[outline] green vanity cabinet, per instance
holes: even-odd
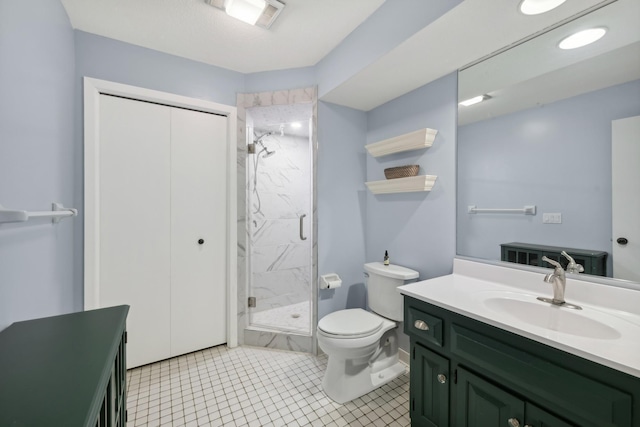
[[[114,427],[126,427],[126,336],[125,327],[129,306],[118,306],[14,323],[0,333],[0,426],[21,427]]]
[[[449,425],[449,360],[427,349],[417,343],[412,350],[413,357],[411,361],[410,381],[411,387],[410,393],[412,421],[412,425],[416,426],[433,427]]]
[[[640,427],[640,378],[596,363],[507,331],[413,298],[405,296],[405,315],[404,330],[411,339],[410,360],[410,413],[413,426],[446,427],[570,427]]]

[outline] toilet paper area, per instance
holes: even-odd
[[[332,274],[321,275],[320,280],[320,289],[334,289],[340,287],[342,283],[342,281],[339,276],[335,273],[330,273]]]

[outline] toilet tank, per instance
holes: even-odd
[[[372,311],[386,318],[397,321],[403,321],[403,296],[397,291],[396,287],[415,281],[418,277],[418,272],[398,265],[390,265],[386,266],[381,262],[373,262],[364,265],[365,272],[368,274],[367,286],[368,300],[369,306]]]

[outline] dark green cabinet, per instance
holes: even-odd
[[[488,426],[525,427],[577,427],[562,420],[556,416],[538,407],[523,400],[517,396],[462,368],[457,369],[456,399],[458,406],[455,425],[463,427],[484,427]]]
[[[526,425],[532,427],[578,427],[574,424],[568,423],[536,406],[532,404],[527,404],[525,409],[526,415]]]
[[[125,326],[129,306],[113,307],[14,323],[0,333],[0,426],[126,427],[126,337]]]
[[[608,275],[606,268],[608,253],[604,251],[599,251],[560,247],[516,242],[507,243],[501,244],[501,260],[514,263],[552,268],[554,267],[542,260],[543,255],[558,262],[566,269],[568,261],[561,253],[564,250],[579,264],[583,266],[585,274],[604,276]]]
[[[417,343],[412,350],[410,378],[411,387],[410,396],[411,403],[410,412],[413,426],[428,427],[449,426],[449,386],[450,380],[449,361]]]
[[[514,425],[516,420],[523,421],[525,406],[523,401],[462,368],[458,368],[456,391],[456,400],[458,407],[456,414],[456,425],[462,427],[509,426],[509,419]]]
[[[447,427],[640,427],[640,378],[613,369],[413,298],[405,297],[405,315],[404,330],[411,339],[410,410],[412,426]]]

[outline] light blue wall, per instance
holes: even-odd
[[[76,67],[79,86],[83,76],[92,77],[181,95],[231,105],[236,105],[236,92],[244,91],[244,75],[237,72],[122,42],[80,31],[75,31],[76,47]]]
[[[635,81],[567,99],[543,106],[464,126],[458,131],[458,254],[488,259],[500,259],[500,244],[514,241],[612,252],[611,207],[611,120],[640,115],[640,81]],[[484,207],[519,207],[531,204],[536,205],[538,212],[536,216],[514,215],[470,215],[465,212],[469,204]],[[562,224],[542,224],[543,212],[562,212]]]
[[[308,87],[312,87],[317,85],[316,71],[315,67],[304,67],[294,69],[264,72],[247,74],[245,77],[245,85],[244,92],[249,93],[283,90]]]
[[[0,204],[8,208],[31,210],[50,210],[52,202],[62,202],[65,206],[74,207],[73,190],[77,183],[73,166],[74,136],[73,132],[74,120],[74,45],[73,32],[67,15],[59,1],[37,0],[26,2],[19,0],[0,0]],[[42,218],[25,223],[0,225],[0,330],[15,321],[70,312],[81,308],[81,285],[73,281],[72,269],[82,261],[73,259],[73,227],[75,219],[66,219],[55,226]]]
[[[455,255],[455,200],[456,182],[455,165],[457,104],[456,100],[457,86],[457,73],[453,73],[387,103],[369,112],[368,117],[367,143],[371,143],[426,127],[438,130],[433,147],[375,158],[367,155],[367,181],[384,180],[384,168],[410,164],[420,164],[420,175],[434,175],[438,177],[432,191],[426,192],[374,195],[367,192],[367,235],[366,256],[367,262],[382,260],[385,250],[389,251],[390,261],[419,271],[421,280],[451,273],[452,260]]]
[[[452,273],[452,264],[455,252],[456,165],[457,73],[453,73],[376,108],[368,113],[367,143],[371,143],[426,127],[438,130],[433,147],[375,158],[367,155],[366,181],[384,180],[384,168],[412,164],[420,165],[420,174],[437,175],[437,180],[431,192],[423,192],[375,195],[367,192],[366,217],[366,262],[382,261],[385,250],[389,252],[391,263],[409,267],[419,272],[420,281]],[[408,338],[401,333],[400,347],[409,350]]]
[[[2,90],[0,175],[16,171],[27,177],[40,175],[44,179],[16,185],[10,179],[0,179],[0,204],[39,210],[54,200],[83,209],[82,123],[82,76],[88,76],[233,105],[237,92],[267,91],[318,84],[320,68],[324,79],[341,72],[338,66],[343,59],[365,52],[364,58],[374,59],[443,13],[448,6],[427,7],[419,1],[391,0],[384,4],[385,15],[379,15],[325,63],[314,67],[246,75],[71,29],[60,2],[43,1],[36,13],[31,2],[29,8],[16,1],[0,0],[3,36],[0,40],[0,86]],[[424,278],[448,273],[452,266],[454,230],[448,222],[449,191],[455,190],[455,176],[451,173],[456,126],[449,126],[446,118],[455,102],[455,76],[449,76],[367,113],[320,101],[318,119],[319,149],[318,182],[319,236],[319,274],[338,272],[345,285],[336,291],[320,291],[319,316],[337,309],[366,306],[362,269],[364,261],[378,259],[385,248],[391,250],[392,260],[418,269]],[[11,303],[12,309],[1,307],[0,328],[16,319],[82,309],[83,216],[51,227],[2,226],[0,269],[2,304]],[[393,156],[383,164],[365,154],[364,144],[425,126],[437,128],[441,132],[432,148],[418,154],[417,160],[428,172],[441,176],[433,193],[372,197],[363,186],[366,179],[381,179],[384,165],[403,160]],[[389,25],[381,34],[373,30],[383,21]],[[23,123],[27,113],[38,125]],[[384,42],[382,51],[376,40]],[[6,145],[16,139],[20,144]]]
[[[433,1],[405,0],[386,0],[372,15],[350,34],[344,40],[316,65],[320,98],[368,66],[451,9],[458,5],[463,0]]]
[[[364,112],[328,103],[320,102],[318,106],[318,161],[317,180],[318,202],[318,261],[319,275],[338,272],[343,282],[342,287],[334,290],[319,290],[318,309],[319,318],[333,311],[346,308],[365,307],[366,295],[363,278],[363,265],[365,261],[365,227],[366,219],[365,162],[366,115]]]

